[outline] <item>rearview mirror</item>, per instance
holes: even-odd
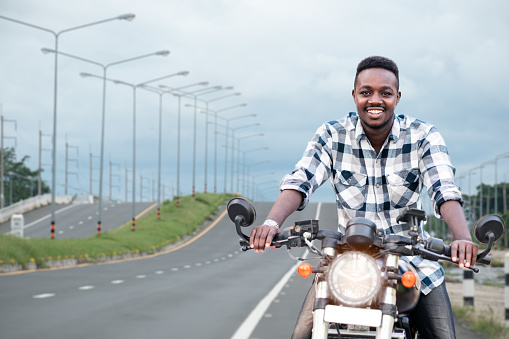
[[[249,226],[253,224],[256,218],[256,213],[254,208],[248,200],[243,198],[238,197],[230,200],[227,206],[228,214],[232,221],[240,226],[245,227]]]
[[[504,231],[505,227],[503,219],[497,215],[486,215],[478,220],[475,225],[474,230],[474,235],[477,240],[482,243],[488,243],[491,237],[493,242],[500,238]]]

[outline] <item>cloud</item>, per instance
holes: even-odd
[[[175,1],[149,0],[144,2],[111,0],[74,3],[58,0],[41,3],[22,0],[4,5],[2,15],[56,30],[60,30],[130,12],[137,15],[132,22],[111,22],[63,34],[60,38],[59,50],[105,64],[163,49],[172,51],[167,58],[153,57],[112,67],[108,72],[109,77],[133,83],[137,83],[182,70],[191,71],[189,77],[168,79],[160,83],[170,86],[180,86],[207,80],[212,85],[232,86],[243,95],[210,103],[210,108],[218,109],[245,102],[249,106],[222,113],[225,118],[255,113],[257,118],[232,120],[230,127],[244,126],[252,121],[262,125],[238,130],[238,136],[263,133],[263,137],[242,139],[241,148],[246,150],[269,146],[269,151],[246,154],[247,165],[270,159],[268,164],[251,166],[259,173],[274,171],[274,176],[266,179],[269,187],[291,170],[318,126],[325,121],[340,118],[355,109],[351,97],[355,67],[362,58],[371,55],[385,55],[395,60],[400,67],[402,98],[396,112],[418,117],[437,126],[449,145],[451,156],[460,174],[507,151],[506,118],[503,91],[509,54],[507,39],[509,28],[506,16],[509,4],[504,1],[493,1],[487,4],[470,1],[442,1],[419,3],[405,1],[381,2],[301,1]],[[53,56],[40,53],[42,47],[54,48],[54,39],[47,33],[0,19],[0,28],[3,32],[1,61],[0,76],[0,100],[5,118],[17,120],[18,131],[6,124],[6,134],[18,137],[18,155],[30,154],[31,167],[37,167],[39,128],[45,134],[52,134]],[[80,72],[102,74],[99,67],[60,56],[58,71],[58,162],[59,174],[63,169],[65,142],[79,146],[80,174],[79,185],[88,192],[89,153],[99,155],[102,99],[102,83],[97,79],[78,77]],[[132,92],[127,86],[117,86],[110,83],[107,88],[105,154],[111,161],[129,169],[132,161]],[[137,163],[144,175],[151,176],[157,174],[158,99],[156,94],[139,91],[137,98]],[[163,102],[163,164],[167,174],[164,181],[175,186],[177,99],[167,95]],[[193,111],[183,106],[181,132],[184,193],[189,193],[192,169]],[[197,188],[204,186],[205,116],[199,115],[197,122]],[[316,199],[330,199],[329,187],[317,191]],[[43,137],[43,148],[51,149],[50,137]],[[43,151],[43,163],[50,163],[49,151]],[[223,152],[224,135],[219,135],[219,147]],[[499,172],[509,164],[501,160]],[[46,166],[45,180],[50,180],[49,170]],[[212,147],[213,137],[210,133],[208,146]],[[201,99],[212,98],[220,94],[210,94]],[[220,161],[224,166],[224,157],[220,151]]]

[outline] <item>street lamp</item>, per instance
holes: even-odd
[[[55,39],[55,45],[54,49],[55,53],[54,66],[54,86],[53,109],[53,124],[52,147],[53,145],[52,154],[52,184],[51,193],[52,197],[51,208],[51,238],[54,239],[55,225],[55,202],[56,180],[56,145],[57,123],[57,103],[58,55],[58,46],[59,38],[61,34],[87,27],[115,20],[122,20],[131,21],[135,18],[135,14],[125,14],[115,17],[65,29],[58,32],[39,26],[17,20],[3,16],[0,16],[0,18],[37,29],[45,31],[52,34]]]
[[[497,191],[498,191],[497,187],[498,183],[497,173],[498,169],[497,170],[498,164],[498,160],[504,158],[509,158],[509,152],[508,152],[496,156],[494,161],[495,163],[495,199],[495,206],[494,213],[497,214],[498,212],[498,196]],[[507,247],[507,242],[504,243],[505,247]],[[507,237],[504,237],[504,240],[507,241]]]
[[[176,206],[179,207],[180,205],[180,137],[181,115],[181,100],[182,96],[186,96],[188,92],[184,92],[183,89],[186,89],[197,86],[208,86],[209,82],[199,82],[188,85],[182,86],[178,88],[173,88],[166,86],[162,85],[158,86],[167,90],[167,92],[171,92],[174,96],[178,97],[178,108],[177,129],[177,185]]]
[[[230,186],[232,191],[233,191],[234,171],[234,163],[235,165],[234,159],[235,159],[234,155],[234,151],[236,150],[234,145],[235,137],[235,133],[238,129],[242,129],[250,127],[258,126],[261,124],[257,123],[252,123],[254,124],[251,124],[240,126],[233,128],[232,129],[232,148],[231,155],[232,159],[231,174],[231,179]],[[239,170],[240,162],[241,161],[237,160],[237,173],[239,173]],[[237,150],[238,158],[240,158],[240,154],[239,150]],[[237,187],[237,192],[239,189],[237,185]],[[257,115],[252,115],[255,116]]]
[[[479,217],[482,217],[483,215],[483,206],[482,208],[483,200],[483,188],[482,169],[488,164],[495,163],[495,161],[493,160],[491,160],[480,165],[480,207],[480,213]],[[487,198],[487,202],[489,202],[489,195]],[[486,212],[489,213],[489,212],[488,208]]]
[[[206,106],[205,111],[206,116],[205,133],[205,172],[204,170],[205,181],[204,186],[205,192],[207,191],[208,167],[208,114],[209,110],[208,107],[209,103],[227,98],[229,97],[241,95],[241,92],[234,93],[218,97],[208,100],[200,100],[205,102]],[[215,124],[214,131],[214,193],[217,193],[217,180],[216,182],[217,174],[217,111],[215,112],[211,110],[211,112],[214,112],[214,126]],[[222,88],[222,90],[233,89],[230,85],[229,87]]]
[[[162,138],[162,99],[163,95],[170,92],[162,90],[156,89],[146,86],[146,84],[153,81],[149,81],[144,83],[140,86],[141,88],[157,94],[159,95],[159,124],[158,159],[158,198],[157,217],[159,220],[160,216],[161,192],[161,150],[162,144],[161,146]],[[181,75],[186,76],[190,73],[186,71],[184,72],[177,73],[174,75]]]
[[[476,167],[471,169],[468,171],[468,184],[469,188],[468,189],[470,196],[469,195],[470,211],[470,219],[473,223],[474,217],[475,219],[474,204],[475,200],[472,199],[473,195],[471,189],[471,175],[473,174],[477,174],[473,171],[475,170],[479,168],[480,167]]]
[[[266,161],[262,161],[246,165],[247,170],[247,174],[244,180],[245,190],[246,191],[245,196],[249,196],[250,190],[250,184],[249,180],[251,176],[251,167],[254,166],[263,164],[268,163],[270,163],[270,160],[264,160]],[[250,198],[254,199],[254,178],[252,179],[253,185],[253,194]],[[264,150],[268,150],[268,147],[265,147]]]
[[[256,201],[258,200],[257,196],[258,196],[255,183],[256,183],[256,177],[267,175],[273,175],[276,173],[273,171],[268,171],[270,172],[259,173],[255,175],[253,175],[252,188],[253,196],[253,200]],[[266,160],[265,162],[270,164],[270,160]]]
[[[135,218],[136,184],[135,186],[136,180],[136,132],[136,88],[142,88],[151,91],[157,92],[157,88],[151,88],[148,84],[168,78],[176,76],[186,76],[190,73],[187,71],[182,71],[180,72],[171,74],[146,81],[136,84],[129,83],[124,81],[111,79],[105,79],[119,85],[125,85],[131,87],[133,91],[133,162],[132,185],[133,185],[132,192],[132,230],[134,231],[136,222]],[[160,185],[160,168],[161,128],[162,98],[160,98],[160,119],[159,126],[160,124],[159,133],[159,187]],[[83,77],[93,77],[101,79],[103,77],[87,73],[79,73]],[[158,202],[158,217],[159,219],[160,211],[160,205]],[[159,194],[159,200],[160,202],[160,192]]]
[[[99,191],[98,212],[98,218],[97,235],[101,234],[102,203],[102,192],[103,174],[104,152],[104,142],[106,102],[106,84],[108,79],[107,76],[107,71],[109,67],[128,62],[151,56],[167,56],[170,52],[167,50],[163,50],[130,58],[106,64],[87,59],[77,56],[51,49],[43,48],[43,53],[51,53],[60,54],[75,59],[99,66],[103,69],[103,73],[102,77],[103,83],[102,112],[101,135],[100,167]],[[87,72],[80,74],[84,77],[88,76]]]
[[[205,149],[205,190],[206,192],[207,180],[207,171],[208,149],[208,112],[214,113],[215,120],[214,123],[215,127],[214,128],[214,193],[217,193],[217,137],[218,133],[217,128],[217,118],[223,118],[218,116],[218,113],[239,107],[244,107],[248,104],[240,104],[227,107],[222,109],[216,110],[209,110],[208,103],[214,101],[237,95],[242,95],[239,91],[238,93],[235,93],[223,96],[207,101],[200,100],[206,102],[206,108],[194,107],[204,111],[206,115],[206,129],[205,138],[206,142]],[[225,89],[232,89],[233,87],[222,88]],[[191,105],[187,105],[185,106],[191,107]],[[224,190],[226,194],[226,186]]]
[[[239,161],[240,159],[240,142],[241,140],[253,137],[262,136],[265,134],[261,133],[255,133],[257,134],[253,134],[237,138],[238,142],[238,147]],[[248,153],[264,149],[266,148],[258,148],[253,150],[245,151],[243,153],[243,175],[245,179],[245,154]],[[237,191],[239,191],[240,171],[239,167],[238,165],[237,184]],[[240,161],[238,163],[240,166]],[[243,189],[244,191],[244,186]]]
[[[197,120],[197,101],[199,96],[213,93],[222,89],[222,86],[216,86],[193,91],[187,93],[185,96],[190,96],[194,98],[194,105],[190,105],[186,104],[185,107],[194,107],[194,122],[193,143],[193,163],[192,186],[192,196],[195,197],[195,189],[196,167],[196,152]],[[206,186],[205,191],[206,193]]]

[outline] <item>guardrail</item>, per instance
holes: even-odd
[[[37,196],[24,200],[22,200],[14,204],[8,206],[0,210],[0,223],[2,223],[9,220],[13,214],[22,214],[42,206],[45,206],[51,203],[51,194],[47,194],[43,195]],[[66,195],[57,195],[55,198],[55,204],[71,204],[73,196]]]

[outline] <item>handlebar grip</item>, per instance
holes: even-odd
[[[442,254],[444,254],[446,256],[451,257],[451,247],[447,245],[442,246],[444,247],[443,250]]]
[[[280,241],[285,240],[287,239],[287,235],[286,237],[283,233],[277,233],[274,237],[272,241],[273,243],[276,242]]]
[[[476,263],[479,263],[485,265],[490,265],[492,260],[490,256],[485,256],[485,257],[481,259],[477,258]],[[444,245],[444,247],[443,254],[449,257],[451,257],[451,247],[447,245]]]

